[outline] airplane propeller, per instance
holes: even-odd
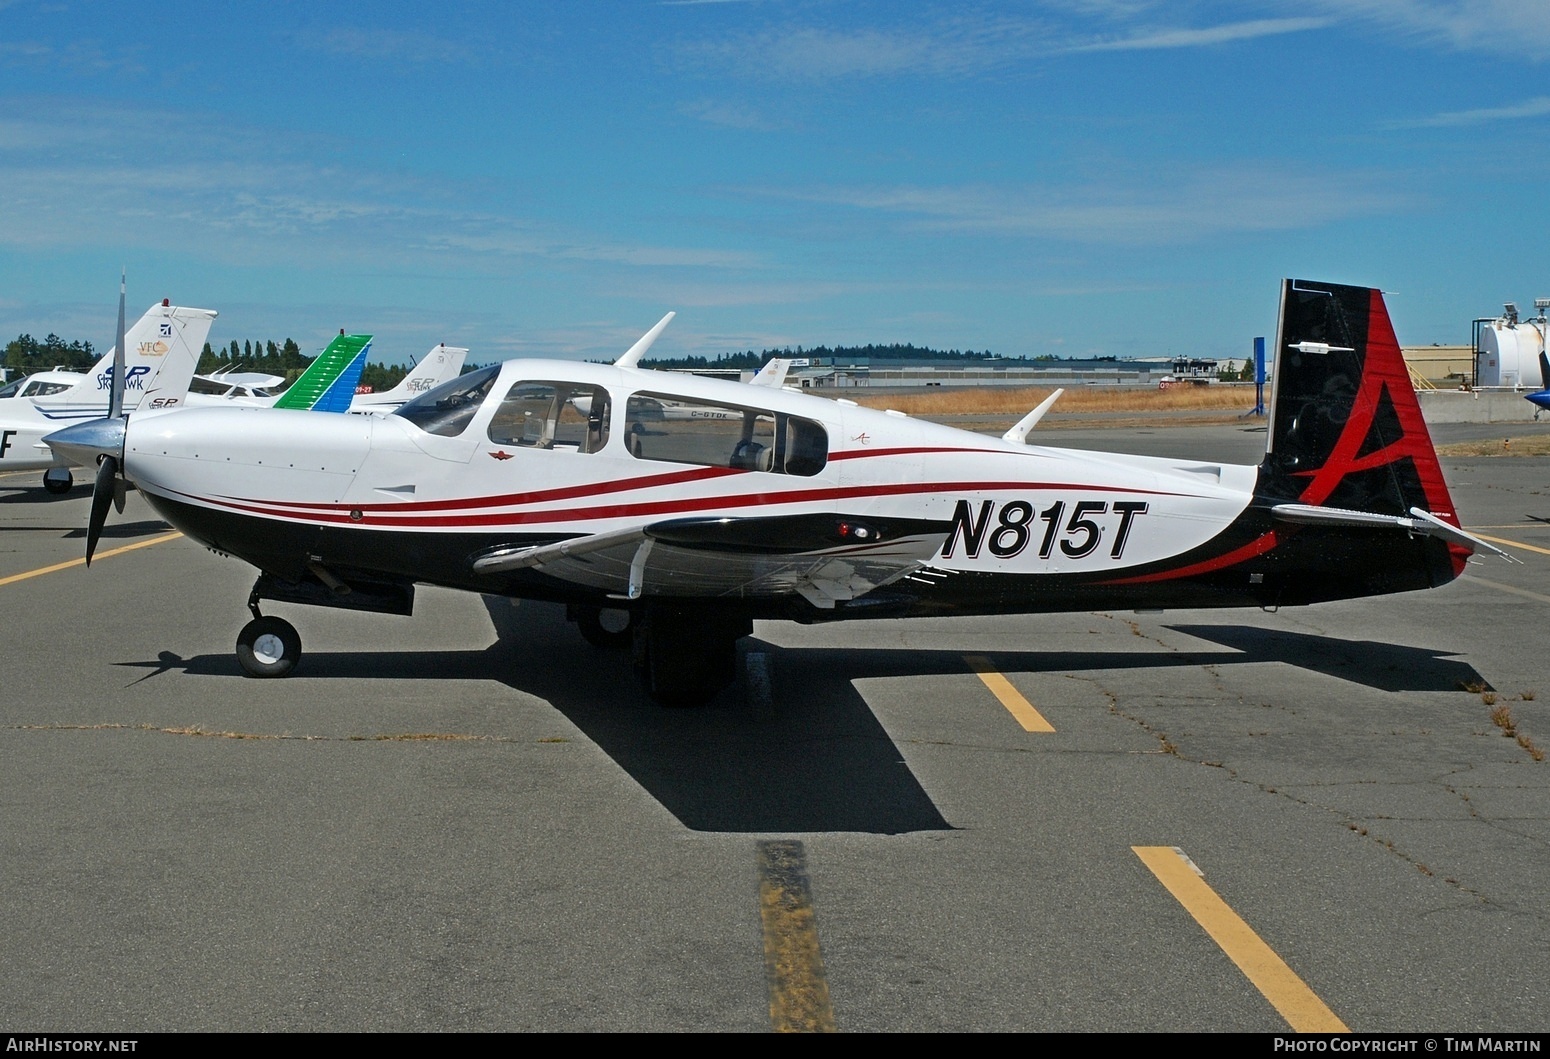
[[[111,384],[108,416],[104,419],[81,423],[56,432],[43,439],[54,451],[83,466],[97,465],[86,539],[86,565],[89,566],[105,523],[108,507],[113,506],[119,513],[123,513],[127,486],[122,474],[126,428],[123,406],[125,382],[125,330],[126,276],[122,274],[115,353]]]

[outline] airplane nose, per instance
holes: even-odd
[[[55,453],[74,464],[89,467],[96,465],[100,456],[111,455],[122,463],[124,450],[127,420],[121,417],[94,420],[75,424],[45,436],[43,440]]]

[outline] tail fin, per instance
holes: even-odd
[[[1404,517],[1416,507],[1456,527],[1458,521],[1380,290],[1298,280],[1285,280],[1283,287],[1274,369],[1269,447],[1261,470],[1259,491],[1272,498],[1301,504]]]
[[[313,361],[297,380],[281,394],[274,407],[278,408],[340,412],[348,411],[365,364],[372,339],[371,335],[347,335],[341,332]]]
[[[383,393],[359,395],[352,404],[352,411],[382,406],[394,407],[422,394],[442,383],[458,377],[469,349],[460,347],[448,347],[443,343],[431,349],[395,387]]]
[[[790,358],[773,358],[755,375],[749,380],[750,384],[763,386],[778,389],[784,386],[785,379],[789,371],[791,364]]]
[[[1542,379],[1542,388],[1546,390],[1550,390],[1550,360],[1545,351],[1541,351],[1538,356]]]
[[[123,411],[129,412],[141,407],[170,407],[181,403],[186,394],[216,313],[212,310],[174,306],[165,301],[152,306],[125,334]],[[70,390],[49,399],[49,404],[67,406],[69,413],[42,409],[50,419],[79,418],[85,414],[100,416],[107,407],[114,370],[116,348],[101,357],[88,374]]]

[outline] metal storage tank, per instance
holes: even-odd
[[[1541,314],[1535,319],[1520,322],[1515,304],[1508,303],[1504,315],[1494,320],[1477,320],[1476,355],[1476,385],[1484,387],[1523,387],[1538,389],[1542,384],[1538,358],[1546,349],[1547,320],[1543,310],[1550,305],[1550,299],[1535,299]]]

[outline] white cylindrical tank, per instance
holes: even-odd
[[[1538,357],[1546,348],[1546,323],[1542,320],[1519,321],[1515,324],[1499,318],[1481,329],[1477,357],[1478,385],[1486,387],[1524,387],[1539,389],[1542,383]]]

